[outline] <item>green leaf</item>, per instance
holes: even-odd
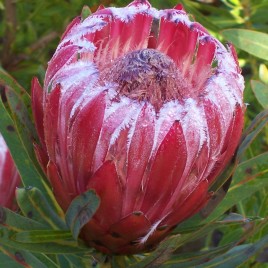
[[[18,231],[21,230],[27,230],[40,229],[44,229],[49,228],[45,225],[41,224],[41,223],[28,218],[24,217],[19,214],[12,211],[6,208],[0,206],[0,224],[3,224],[8,226],[14,230]]]
[[[35,230],[31,231],[19,232],[13,235],[12,238],[13,239],[19,242],[26,243],[41,243],[54,242],[60,240],[72,239],[72,235],[69,231],[53,230]]]
[[[9,247],[14,248],[17,250],[26,250],[32,252],[42,253],[47,254],[70,254],[77,253],[88,252],[91,250],[90,249],[83,246],[81,246],[74,241],[65,240],[55,241],[57,242],[37,243],[25,243],[19,242],[11,238],[15,237],[15,236],[17,232],[13,231],[6,227],[2,226],[0,226],[0,237],[1,245],[3,245]]]
[[[15,79],[2,69],[0,67],[0,84],[4,86],[7,86],[15,91],[20,97],[26,108],[28,112],[28,113],[30,117],[32,113],[31,106],[31,99],[29,95],[25,89],[21,86],[18,83]]]
[[[90,8],[86,5],[85,6],[84,5],[81,13],[81,17],[83,21],[84,20],[89,16],[90,16],[92,12],[91,12]]]
[[[220,30],[219,29],[217,25],[212,22],[212,20],[211,20],[202,14],[199,10],[195,8],[194,3],[190,2],[192,1],[181,0],[181,2],[187,11],[187,12],[191,14],[196,18],[194,19],[203,25],[203,26],[212,31],[216,33]]]
[[[244,224],[250,222],[263,220],[263,218],[257,217],[245,217],[239,214],[234,213],[230,213],[230,214],[226,216],[225,214],[223,215],[216,221],[206,223],[202,218],[198,217],[198,214],[193,217],[187,221],[185,221],[180,224],[174,229],[172,233],[177,234],[192,234],[196,232],[198,233],[201,229],[202,228],[206,230],[208,223],[211,230],[225,226],[230,225],[234,226],[235,225],[239,225]]]
[[[268,85],[265,84],[259,81],[253,80],[251,80],[251,86],[256,98],[257,98],[258,102],[262,105],[263,108],[268,109]]]
[[[178,243],[181,239],[181,235],[175,235],[177,236],[172,236],[162,242],[150,255],[146,257],[141,261],[137,263],[133,264],[128,267],[132,268],[146,268],[144,267],[156,268],[158,267],[168,259],[174,250],[176,250]]]
[[[16,262],[12,257],[8,255],[8,253],[5,254],[1,253],[0,254],[0,262],[2,267],[13,268],[20,268],[24,267],[24,266]],[[1,247],[0,245],[0,249],[1,251]]]
[[[223,246],[212,249],[194,252],[185,253],[172,255],[170,259],[164,263],[163,268],[192,268],[197,266],[195,265],[201,264],[205,262],[209,259],[213,258],[219,255],[224,253],[232,247],[235,245],[233,244],[229,244],[224,246]]]
[[[241,139],[242,140],[237,151],[237,160],[239,161],[242,157],[245,151],[250,145],[260,132],[261,132],[268,122],[268,108],[257,115],[251,123],[249,127],[245,130]]]
[[[262,82],[266,84],[268,84],[268,67],[267,69],[266,65],[262,64],[260,64],[259,69],[259,77]]]
[[[201,265],[196,266],[196,268],[211,268],[215,267],[220,268],[233,267],[237,267],[244,263],[245,262],[257,253],[262,249],[267,246],[268,242],[268,235],[267,235],[259,241],[253,244],[250,244],[240,245],[233,248],[224,254],[217,257]]]
[[[66,218],[66,222],[71,231],[73,235],[74,239],[77,239],[80,231],[83,226],[90,220],[98,208],[100,204],[100,201],[94,190],[90,190],[86,192],[85,192],[79,196],[74,199],[67,210],[65,218]]]
[[[68,260],[65,255],[63,255],[59,254],[58,256],[57,254],[57,259],[60,267],[69,268],[73,268],[71,264]]]
[[[242,200],[247,198],[251,196],[258,191],[268,186],[268,177],[265,179],[256,179],[253,181],[248,182],[243,184],[236,184],[230,187],[225,199],[221,202],[217,208],[217,209],[204,221],[209,222],[218,218],[219,217],[229,209],[233,206],[235,205]]]
[[[154,267],[158,267],[165,262],[165,268],[167,263],[172,265],[166,267],[187,267],[183,261],[180,263],[183,265],[179,266],[177,263],[173,265],[169,260],[170,254],[175,250],[190,242],[206,236],[210,233],[215,229],[224,226],[232,225],[236,225],[240,226],[250,221],[260,221],[260,217],[246,218],[237,214],[231,214],[226,217],[220,220],[221,221],[211,222],[211,221],[206,224],[203,223],[202,225],[192,227],[188,225],[187,226],[183,223],[178,226],[174,231],[174,233],[180,233],[180,235],[174,236],[171,241],[168,239],[161,243],[157,249],[150,255],[139,262],[130,266],[131,268]],[[195,254],[196,260],[195,264],[199,263],[204,260],[208,260],[202,254],[208,256],[217,255],[217,253],[223,252],[227,250],[235,244],[231,243],[218,250],[214,252],[206,252]],[[189,267],[194,267],[192,261],[192,257],[186,261],[189,261]],[[178,256],[175,258],[178,259]],[[167,251],[164,250],[167,249]]]
[[[95,266],[91,265],[91,264],[93,261],[94,260],[92,256],[88,255],[83,255],[79,256],[80,254],[73,255],[73,254],[67,254],[64,256],[66,260],[70,263],[71,267],[91,268]],[[64,267],[66,266],[61,266]]]
[[[63,219],[55,212],[53,208],[48,202],[45,197],[39,189],[35,187],[28,187],[26,188],[20,188],[16,190],[16,195],[18,204],[22,211],[25,216],[42,223],[54,229],[68,229]]]
[[[242,29],[228,29],[221,32],[221,33],[226,40],[230,41],[237,47],[255,56],[265,60],[268,60],[268,34],[260,32],[250,30]]]
[[[8,267],[8,268],[12,267],[16,268],[21,267],[34,268],[38,267],[39,268],[48,268],[46,267],[53,268],[58,268],[58,267],[51,259],[46,256],[42,254],[34,254],[27,251],[15,249],[7,246],[3,247],[0,244],[0,250],[2,250],[6,255],[10,257],[10,264],[4,265],[3,264],[1,256],[3,254],[0,254],[0,261],[1,267]],[[14,260],[13,262],[11,261]]]
[[[29,116],[27,108],[24,103],[22,97],[15,92],[12,88],[8,87],[6,87],[6,95],[10,109],[11,109],[11,114],[16,125],[16,128],[28,154],[35,164],[36,160],[34,153],[33,142],[33,140],[38,140],[35,128]]]
[[[267,167],[268,159],[268,152],[266,152],[243,162],[239,164],[234,175],[233,180],[233,184],[234,186],[238,184],[246,183],[247,182],[252,181],[257,178],[265,180],[268,176],[268,171]]]

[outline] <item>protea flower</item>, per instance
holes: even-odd
[[[213,37],[199,24],[190,20],[180,4],[173,9],[159,11],[151,7],[148,1],[137,0],[124,8],[108,8],[100,7],[97,12],[84,19],[78,17],[68,26],[54,55],[48,65],[43,90],[36,78],[32,83],[32,95],[34,115],[41,145],[37,150],[38,158],[48,176],[59,204],[66,210],[73,199],[78,195],[89,189],[95,189],[101,200],[100,207],[94,217],[84,228],[81,235],[89,245],[107,253],[130,254],[149,250],[160,241],[179,223],[193,215],[203,207],[212,195],[208,189],[233,156],[239,141],[242,129],[244,108],[242,96],[244,82],[239,69],[235,52],[230,44],[226,47]]]
[[[20,177],[7,146],[2,136],[0,134],[0,206],[3,206],[11,209],[15,209],[14,201],[15,197],[15,191],[20,182]]]

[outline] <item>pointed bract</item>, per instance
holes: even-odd
[[[15,193],[16,187],[18,187],[20,183],[20,176],[7,146],[1,134],[0,135],[0,206],[6,207],[10,209],[16,209],[15,197]]]

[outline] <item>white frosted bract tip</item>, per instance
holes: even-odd
[[[83,40],[85,36],[91,33],[93,33],[102,29],[107,23],[101,17],[95,16],[89,16],[89,17],[79,24],[78,24],[71,29],[69,33],[65,36],[59,45],[57,49],[57,50],[61,49],[63,45],[64,45],[68,42],[71,42],[72,44],[76,44],[78,45],[81,40]]]
[[[84,61],[80,60],[80,61],[75,62],[65,66],[59,70],[53,78],[52,81],[52,90],[54,89],[57,84],[61,84],[62,92],[64,92],[73,86],[77,84],[85,84],[89,83],[91,84],[98,79],[98,75],[99,71],[98,70],[92,62],[88,61]]]
[[[115,17],[125,22],[131,22],[131,21],[135,16],[137,14],[141,13],[150,15],[157,18],[158,16],[158,10],[157,10],[153,8],[149,8],[148,5],[144,4],[140,4],[136,6],[132,5],[124,8],[113,8],[115,7],[108,8],[112,13]]]
[[[160,16],[166,19],[175,23],[179,23],[180,22],[188,26],[189,28],[192,23],[187,15],[184,11],[178,10],[171,10],[173,11],[167,10],[160,10],[159,12]]]
[[[137,103],[133,102],[129,104],[129,110],[127,114],[125,116],[124,114],[124,119],[120,125],[116,127],[116,128],[111,137],[109,147],[110,147],[115,143],[119,136],[122,130],[124,130],[131,127],[136,121],[138,116],[141,109],[141,105]]]
[[[8,150],[8,148],[3,137],[0,135],[0,164],[3,162],[6,156],[6,154]]]

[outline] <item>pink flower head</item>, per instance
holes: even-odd
[[[19,185],[20,181],[20,177],[17,170],[10,153],[6,144],[2,136],[0,134],[0,206],[6,207],[11,209],[15,208],[14,204],[15,194],[15,190],[18,185]]]
[[[230,46],[226,47],[213,37],[199,24],[190,20],[187,14],[180,5],[168,10],[156,10],[145,0],[137,0],[123,8],[106,8],[100,7],[98,11],[85,19],[78,17],[69,25],[48,65],[43,91],[36,78],[32,84],[33,110],[41,144],[37,151],[38,158],[48,176],[59,204],[66,210],[73,199],[78,195],[89,189],[95,189],[101,200],[100,207],[91,221],[85,226],[81,236],[90,245],[104,252],[111,253],[129,254],[146,251],[163,239],[176,225],[199,211],[206,203],[211,196],[208,189],[232,157],[238,144],[242,130],[244,109],[243,98],[244,79],[241,75],[234,49]]]

